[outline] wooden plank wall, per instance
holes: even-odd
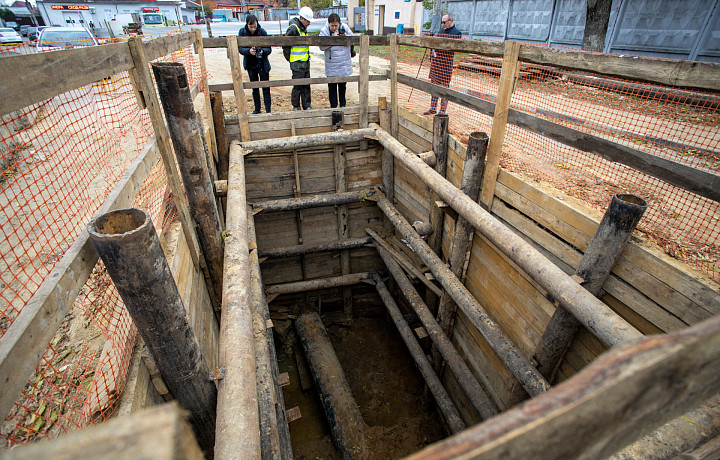
[[[248,155],[245,162],[247,195],[248,202],[294,197],[295,175],[293,151]],[[290,136],[293,122],[297,135],[331,132],[331,110],[318,110],[312,119],[294,112],[249,117],[252,140]],[[336,193],[333,146],[317,146],[297,150],[301,195]],[[364,150],[360,142],[346,144],[346,171],[349,192],[382,184],[381,161],[382,148],[372,140]],[[299,245],[297,212],[291,211],[276,213],[258,213],[255,217],[258,246],[261,250]],[[303,210],[301,223],[303,244],[312,244],[338,240],[337,207],[323,207]],[[261,266],[265,285],[303,280],[301,256],[289,258],[265,260]],[[366,237],[365,228],[382,221],[382,212],[372,203],[348,204],[348,238]],[[339,253],[319,253],[305,256],[307,279],[321,278],[342,275]],[[350,251],[350,273],[362,272],[384,267],[374,248],[357,248]],[[356,108],[346,108],[345,129],[358,129],[359,116]],[[227,135],[231,140],[239,135],[236,121],[229,116],[226,121]],[[378,120],[377,107],[370,107],[369,122]],[[332,298],[337,290],[327,290],[327,295]]]
[[[634,236],[605,284],[602,300],[646,335],[675,331],[719,313],[720,286],[702,274],[671,258],[658,249]],[[600,212],[588,208],[557,191],[545,191],[533,181],[526,181],[516,174],[500,170],[491,212],[518,234],[532,244],[567,273],[573,273],[602,216]],[[555,308],[546,298],[546,292],[487,240],[476,233],[465,285],[479,302],[529,358]],[[459,311],[452,339],[499,407],[506,408],[515,381],[467,318]],[[409,221],[427,218],[428,195],[423,185],[406,170],[396,164],[395,187],[398,207]],[[583,328],[579,333],[561,366],[556,383],[572,376],[605,350],[605,346]],[[400,141],[415,152],[428,150],[432,127],[431,119],[413,114],[400,108]],[[454,185],[459,186],[466,148],[451,135],[449,144],[447,177]],[[464,403],[452,376],[445,375],[444,380],[465,418],[473,420],[469,412],[462,410]],[[446,217],[442,250],[447,251],[455,222]]]

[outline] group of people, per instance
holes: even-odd
[[[352,46],[321,46],[325,59],[325,73],[327,77],[337,77],[350,76],[352,72],[352,58],[355,54]],[[272,47],[240,47],[239,51],[244,57],[244,67],[247,71],[250,81],[269,81],[270,64],[268,57],[272,51]],[[452,75],[454,52],[439,50],[430,50],[431,63],[429,77],[432,83],[448,87]],[[289,61],[293,79],[303,79],[310,78],[310,54],[308,44],[307,45],[283,46],[284,57]],[[313,10],[306,6],[299,9],[299,16],[291,20],[284,36],[307,36],[307,29],[313,18]],[[292,86],[291,101],[294,110],[308,110],[312,108],[310,84]],[[320,32],[320,36],[354,35],[348,27],[342,23],[338,14],[333,13],[328,17],[327,22]],[[331,108],[346,107],[346,83],[327,83]],[[256,15],[247,15],[246,24],[239,32],[239,37],[250,37],[267,36],[267,32],[260,26]],[[442,30],[435,36],[460,39],[462,34],[454,25],[452,14],[447,13],[441,17]],[[253,115],[261,113],[260,91],[257,87],[252,90],[254,105]],[[270,88],[266,86],[263,90],[263,100],[266,112],[271,113],[271,103]],[[430,115],[437,113],[438,97],[433,95],[431,99],[431,108],[423,114]],[[442,98],[439,113],[446,113],[448,101]]]
[[[268,58],[272,51],[272,47],[240,47],[239,52],[244,56],[243,65],[247,71],[250,81],[268,81],[271,68]],[[325,72],[327,77],[351,76],[352,72],[352,63],[351,59],[354,55],[354,48],[349,45],[320,47],[325,54]],[[310,54],[308,45],[298,45],[294,46],[283,46],[284,57],[289,61],[293,79],[310,78]],[[299,11],[299,16],[290,20],[285,36],[306,36],[308,27],[313,19],[313,10],[308,7],[302,7]],[[292,87],[291,102],[294,110],[308,110],[312,108],[310,85],[297,85]],[[338,14],[333,13],[327,18],[327,23],[320,32],[320,36],[352,35],[352,31],[342,23]],[[346,107],[346,83],[328,83],[328,89],[331,108]],[[247,15],[246,24],[239,32],[239,37],[252,37],[267,36],[267,32],[260,26],[255,15]],[[257,87],[252,90],[254,106],[253,114],[261,113],[260,91]],[[266,112],[271,113],[271,103],[270,88],[263,89],[263,100]]]

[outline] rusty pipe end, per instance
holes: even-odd
[[[127,208],[109,212],[98,217],[87,224],[87,230],[91,238],[96,241],[111,241],[125,239],[145,231],[149,227],[153,225],[150,217],[148,213],[142,210],[135,208]]]
[[[486,142],[490,139],[487,133],[479,131],[474,131],[470,133],[469,138],[469,139],[482,142]]]
[[[624,194],[620,193],[614,195],[613,199],[617,199],[623,204],[630,206],[636,206],[642,208],[643,212],[647,208],[648,204],[646,200],[636,195],[630,194]]]

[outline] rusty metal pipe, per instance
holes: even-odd
[[[330,427],[334,444],[343,459],[362,458],[368,458],[368,454],[365,436],[366,426],[332,345],[319,315],[314,312],[305,312],[299,316],[295,323],[295,328],[307,358],[308,364]]]
[[[375,283],[376,288],[400,334],[423,376],[441,411],[450,429],[453,434],[463,431],[466,427],[457,409],[419,344],[415,338],[411,329],[404,318],[397,305],[378,273],[373,273],[372,278]]]
[[[643,337],[641,333],[602,302],[596,298],[524,240],[506,227],[496,218],[438,174],[388,133],[375,124],[370,124],[376,131],[376,136],[383,146],[392,152],[395,158],[427,184],[449,205],[470,222],[473,227],[483,235],[574,315],[587,329],[607,345],[612,346],[622,342]]]
[[[295,210],[316,207],[339,205],[368,201],[374,201],[374,188],[365,190],[319,195],[311,195],[295,198],[259,201],[252,203],[253,212],[256,214],[260,212],[275,212]]]
[[[187,195],[191,214],[195,221],[199,240],[207,264],[215,300],[214,304],[219,306],[223,279],[223,246],[221,222],[216,204],[209,164],[210,159],[200,120],[195,114],[186,72],[184,66],[178,63],[157,62],[152,65],[175,153]]]
[[[122,209],[99,216],[87,225],[88,233],[125,305],[153,357],[168,388],[172,394],[189,414],[189,421],[207,458],[213,458],[214,435],[216,424],[215,412],[217,399],[216,387],[209,379],[209,369],[204,359],[200,345],[188,321],[183,303],[149,215],[140,209]]]
[[[378,206],[403,236],[415,252],[419,256],[458,305],[465,313],[471,322],[480,332],[499,357],[531,396],[545,392],[550,388],[549,384],[502,330],[485,311],[447,266],[420,237],[394,206],[387,199],[382,193],[377,191]]]
[[[627,194],[615,194],[585,252],[576,271],[576,275],[581,279],[580,285],[593,295],[597,296],[601,291],[603,285],[645,211],[648,203],[640,197]],[[534,356],[536,366],[546,378],[552,379],[580,325],[579,321],[563,307],[557,307],[536,348]]]
[[[377,250],[404,296],[422,323],[431,339],[452,371],[461,387],[482,419],[487,419],[498,413],[497,409],[481,386],[436,320],[401,268],[387,251],[378,245]]]
[[[219,344],[219,361],[226,369],[226,377],[218,381],[218,401],[216,443],[216,458],[236,458],[241,452],[244,459],[260,459],[261,455],[257,393],[253,318],[249,306],[252,302],[249,251],[249,242],[243,153],[238,143],[232,142],[229,152],[229,170],[224,269],[224,282]]]

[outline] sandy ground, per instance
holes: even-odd
[[[229,60],[227,58],[225,49],[207,49],[205,53],[206,63],[210,77],[209,84],[232,83]],[[270,79],[275,80],[291,79],[291,74],[289,63],[284,58],[281,48],[275,47],[269,57],[271,66]],[[272,87],[271,91],[272,103],[272,111],[291,111],[290,94],[292,87]],[[324,53],[320,51],[318,47],[311,47],[311,66],[310,73],[311,77],[325,77],[324,66]],[[329,108],[328,90],[326,85],[312,85],[312,108]],[[369,97],[370,105],[376,105],[378,96],[389,96],[387,80],[369,83]],[[387,59],[370,56],[370,74],[378,74],[383,73],[390,67]],[[356,83],[348,83],[346,96],[348,106],[358,106],[358,89]],[[223,97],[226,113],[236,113],[237,109],[232,92],[224,92]],[[249,111],[253,109],[252,94],[250,90],[246,90],[246,95]],[[353,75],[359,75],[358,61],[359,57],[352,58],[354,70]],[[247,73],[243,71],[243,77],[247,79]]]

